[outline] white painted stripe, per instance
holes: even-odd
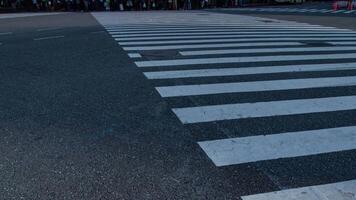
[[[330,44],[337,45],[355,45],[356,43],[356,42],[350,41],[346,41],[348,42],[329,42]]]
[[[356,58],[356,53],[346,53],[342,54],[331,54],[299,55],[292,55],[270,56],[264,56],[242,57],[230,57],[208,58],[186,59],[165,60],[147,61],[138,61],[134,63],[139,67],[149,67],[170,66],[193,65],[206,64],[232,63],[258,62],[282,61],[294,61],[301,60],[299,61],[307,60],[338,59],[345,59],[349,58],[354,59]]]
[[[128,56],[131,58],[141,58],[142,57],[141,54],[137,53],[128,53]]]
[[[324,153],[328,153],[356,149],[356,126],[348,127],[316,130],[299,132],[293,132],[269,135],[263,135],[247,137],[225,139],[199,142],[200,146],[213,162],[218,167],[224,166],[276,159],[315,155]],[[271,199],[275,200],[275,198],[266,198]],[[299,198],[304,200],[306,198]]]
[[[312,88],[333,87],[348,86],[356,86],[356,76],[349,76],[347,77],[338,77],[316,78],[297,79],[277,80],[264,81],[244,82],[223,83],[209,84],[187,85],[180,85],[170,86],[156,87],[156,89],[162,97],[176,97],[185,96],[202,95],[217,94],[230,93],[253,92],[269,91],[284,90],[305,89]]]
[[[139,25],[129,25],[131,26],[117,24],[119,25],[104,25],[104,27],[108,29],[113,28],[134,29],[155,28],[180,28],[199,27],[199,28],[210,27],[208,28],[215,27],[219,28],[222,27],[234,27],[245,26],[266,25],[279,25],[284,26],[282,25],[289,26],[308,26],[327,27],[325,26],[317,25],[313,24],[297,22],[285,21],[281,22],[277,21],[266,23],[265,22],[253,21],[253,25],[250,25],[252,24],[248,22],[232,23],[224,23],[218,24],[210,23],[206,24],[194,23],[181,24],[177,23],[171,24],[159,24]]]
[[[348,11],[344,12],[348,14],[351,13],[356,12],[356,10],[348,10],[350,11]]]
[[[117,32],[126,31],[148,31],[152,30],[156,31],[161,30],[192,30],[209,29],[220,30],[217,28],[224,28],[235,29],[253,27],[267,27],[278,28],[282,27],[295,28],[313,28],[318,27],[329,28],[333,28],[331,27],[325,27],[318,25],[296,25],[276,24],[270,24],[258,25],[260,24],[249,25],[245,24],[247,25],[231,26],[211,27],[206,26],[202,27],[158,27],[138,28],[105,28],[109,31],[119,31]]]
[[[64,36],[52,36],[48,37],[36,38],[33,40],[37,41],[44,40],[53,39],[64,38]]]
[[[168,31],[170,30],[164,31],[165,30],[159,31],[120,31],[122,32],[114,31],[109,31],[110,33],[123,34],[129,34],[148,33],[160,33],[187,32],[208,32],[227,31],[235,31],[242,30],[240,31],[253,30],[296,30],[301,29],[305,31],[305,30],[328,31],[333,31],[337,30],[344,31],[348,29],[342,29],[323,27],[318,28],[298,27],[292,28],[294,27],[288,28],[290,27],[273,28],[269,28],[259,27],[261,28],[256,27],[252,27],[250,28],[242,28],[234,29],[230,28],[226,29],[208,29],[188,30],[174,30]]]
[[[355,37],[356,33],[350,34],[304,34],[298,33],[300,34],[267,34],[269,35],[263,34],[254,35],[248,34],[244,35],[240,34],[232,34],[216,35],[212,35],[192,36],[177,36],[147,37],[138,37],[122,38],[114,36],[112,37],[114,37],[116,41],[129,41],[150,40],[154,40],[175,39],[193,39],[214,38],[251,38],[251,37],[255,38],[259,38],[280,37],[330,37]]]
[[[144,34],[123,34],[119,35],[115,34],[111,35],[115,38],[125,38],[144,37],[148,37],[157,36],[158,38],[164,36],[182,36],[203,35],[228,35],[235,34],[239,35],[246,34],[294,34],[309,34],[313,33],[320,34],[336,34],[349,33],[351,34],[356,32],[350,31],[309,31],[299,30],[287,31],[271,30],[269,31],[233,31],[225,32],[227,31],[209,32],[183,33],[164,33]]]
[[[264,42],[262,43],[230,43],[210,44],[199,44],[191,45],[193,44],[187,45],[173,45],[153,46],[139,46],[127,47],[123,47],[123,49],[127,51],[140,50],[158,50],[179,49],[186,49],[205,48],[209,48],[230,47],[250,47],[275,46],[301,46],[305,46],[306,45],[298,42]]]
[[[329,184],[313,186],[284,190],[275,192],[265,193],[247,196],[243,196],[241,200],[356,200],[356,180],[352,180],[348,181]]]
[[[344,10],[340,10],[331,12],[332,13],[341,13],[346,11]]]
[[[261,102],[253,103],[231,104],[218,105],[182,108],[176,108],[172,109],[179,119],[185,124],[216,121],[238,119],[249,118],[266,117],[286,115],[292,115],[314,113],[338,111],[349,110],[356,109],[356,96],[347,96],[345,97],[315,98],[315,99],[287,100],[281,101]]]
[[[47,28],[37,29],[38,32],[44,31],[48,31],[57,30],[61,29],[61,27],[51,27]]]
[[[251,25],[252,21],[229,23],[223,22],[225,23],[210,23],[210,20],[209,22],[204,24],[200,22],[196,23],[187,23],[161,24],[132,24],[128,25],[123,24],[107,25],[102,25],[106,28],[142,28],[161,27],[187,27],[191,26],[198,27],[217,27],[234,26],[247,25]],[[267,22],[269,23],[253,20],[254,24],[259,25],[268,25],[272,24],[283,25],[310,25],[315,26],[312,24],[299,22],[287,21],[279,21]]]
[[[251,53],[267,53],[288,52],[310,52],[315,51],[319,52],[330,51],[345,51],[356,50],[356,47],[338,47],[332,46],[334,47],[311,47],[291,48],[278,48],[258,49],[233,49],[215,50],[211,50],[191,51],[181,51],[180,54],[184,56],[203,55],[207,55],[226,54],[230,54]]]
[[[347,70],[351,70],[356,69],[356,63],[338,63],[336,64],[322,64],[300,65],[273,66],[259,67],[253,67],[231,68],[209,69],[187,70],[168,71],[148,72],[144,72],[144,75],[149,79],[166,79],[183,78],[202,77],[225,76],[245,75],[256,74],[282,73],[287,72],[297,72],[320,71],[324,71]]]
[[[284,38],[281,37],[277,38],[252,38],[244,39],[246,38],[230,39],[212,39],[190,40],[177,40],[155,41],[147,41],[123,42],[119,42],[119,44],[123,46],[132,45],[148,45],[169,44],[185,44],[204,43],[208,43],[229,42],[248,42],[275,41],[302,41],[306,40],[311,41],[346,41],[344,40],[352,41],[356,40],[356,37],[326,37],[320,38],[316,37],[288,37]]]
[[[0,32],[0,36],[3,35],[10,35],[14,33],[10,32]]]

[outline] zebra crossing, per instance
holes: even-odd
[[[222,10],[234,10],[241,11],[260,12],[265,12],[284,13],[310,13],[329,14],[342,14],[351,15],[351,16],[356,14],[356,10],[349,10],[345,9],[337,10],[333,10],[330,4],[330,9],[322,8],[289,8],[277,7],[257,8],[243,8],[223,9],[219,9]],[[345,5],[342,5],[346,8],[347,7],[346,3]],[[354,2],[354,5],[356,5],[356,2]]]
[[[215,13],[207,15],[203,12],[157,12],[146,12],[139,15],[128,13],[113,14],[97,13],[93,14],[140,69],[149,81],[153,83],[157,92],[169,102],[194,101],[187,105],[170,103],[173,112],[185,126],[202,126],[231,121],[238,127],[240,120],[244,121],[305,116],[305,123],[314,123],[307,120],[310,115],[321,117],[326,113],[337,116],[345,112],[350,116],[355,116],[356,106],[356,32],[349,30],[295,22]],[[278,159],[290,159],[345,152],[346,151],[356,152],[356,121],[347,124],[339,123],[331,125],[326,123],[315,129],[286,130],[282,132],[257,132],[241,136],[239,133],[221,134],[216,138],[204,139],[197,139],[197,143],[217,167],[235,166],[257,162],[265,162]],[[281,199],[287,200],[298,199],[314,200],[321,199],[356,199],[356,177],[352,175],[349,179],[342,182],[324,184],[284,190],[271,193],[254,194],[240,197],[244,200]],[[263,98],[239,100],[244,94],[256,94]],[[286,93],[306,92],[304,96],[290,98]],[[209,102],[209,98],[222,98],[222,103]],[[272,93],[271,99],[264,99],[266,93]],[[238,98],[226,98],[231,94]],[[206,99],[201,101],[194,102],[195,99]]]

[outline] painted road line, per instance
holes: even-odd
[[[280,46],[304,46],[306,45],[299,42],[264,42],[262,43],[230,43],[210,44],[201,44],[181,45],[173,45],[153,46],[139,46],[127,47],[123,47],[123,49],[127,51],[142,50],[140,51],[147,50],[161,50],[182,49],[188,49],[205,48],[236,47],[264,47],[269,46],[274,47],[279,45]]]
[[[272,31],[294,31],[298,32],[309,31],[313,31],[322,33],[323,32],[327,32],[334,31],[334,32],[338,31],[340,32],[349,31],[351,30],[343,29],[330,28],[324,29],[302,28],[298,29],[296,28],[252,28],[248,29],[222,29],[210,30],[203,29],[191,30],[187,30],[183,31],[179,30],[173,31],[175,30],[169,31],[152,31],[148,32],[146,31],[128,32],[112,31],[108,31],[110,34],[115,35],[127,36],[130,35],[143,35],[164,34],[173,34],[180,35],[179,33],[193,34],[194,33],[213,33],[226,32],[226,33],[239,31],[240,32],[251,32]]]
[[[203,29],[210,30],[229,29],[252,28],[256,27],[257,28],[265,27],[266,28],[283,28],[287,26],[289,27],[287,28],[320,28],[318,27],[327,28],[333,28],[331,27],[325,27],[318,25],[289,25],[281,24],[269,25],[271,24],[265,25],[260,25],[256,24],[258,25],[247,25],[231,26],[211,27],[206,26],[202,27],[175,27],[158,27],[138,28],[106,28],[106,30],[111,31],[124,32],[131,31],[129,32],[136,31],[150,31],[169,30],[198,30]]]
[[[293,22],[289,23],[283,22],[284,23],[278,22],[268,23],[258,22],[254,22],[254,24],[248,23],[225,24],[185,24],[179,25],[181,24],[177,24],[167,25],[169,24],[161,25],[157,25],[137,26],[126,26],[118,25],[108,26],[104,26],[104,28],[109,29],[129,30],[142,29],[153,29],[158,28],[156,29],[163,28],[225,28],[245,26],[266,26],[271,26],[275,25],[280,26],[299,26],[320,27],[328,27],[319,25],[304,23],[297,23]]]
[[[350,10],[345,12],[345,13],[349,14],[355,12],[356,12],[356,10]]]
[[[342,59],[356,59],[356,53],[342,53],[340,54],[319,54],[297,55],[291,55],[269,56],[263,56],[241,57],[227,57],[207,58],[185,59],[164,60],[148,61],[138,61],[134,63],[139,67],[155,67],[166,66],[164,67],[173,66],[191,65],[212,64],[235,63],[258,62],[284,61],[296,61],[315,60],[319,60]]]
[[[354,37],[326,37],[322,38],[318,37],[288,37],[266,38],[268,37],[262,38],[252,38],[244,39],[246,38],[230,39],[216,39],[186,40],[176,40],[154,41],[144,41],[124,42],[119,42],[119,45],[125,46],[132,45],[150,45],[171,44],[185,44],[204,43],[208,43],[229,42],[252,42],[273,41],[346,41],[355,41],[356,37],[352,36]]]
[[[259,194],[247,196],[243,196],[241,200],[356,200],[356,180],[352,180],[348,181],[329,184],[313,186],[298,188],[294,189],[290,189],[279,191]]]
[[[131,58],[141,58],[142,57],[141,54],[137,53],[128,53],[128,56]]]
[[[186,36],[203,35],[201,36],[208,35],[230,35],[235,34],[239,35],[246,34],[244,35],[255,34],[260,34],[260,35],[264,34],[268,35],[269,34],[309,34],[313,33],[318,34],[342,34],[347,33],[352,34],[356,33],[356,32],[352,31],[307,31],[301,30],[285,31],[274,30],[270,31],[232,31],[228,32],[222,31],[215,32],[211,32],[185,33],[164,33],[144,34],[123,34],[119,35],[115,34],[112,34],[112,37],[117,38],[124,38],[145,37],[152,37],[157,36],[155,37],[170,36]]]
[[[299,65],[272,66],[256,67],[227,68],[209,69],[187,70],[165,71],[148,72],[144,72],[144,75],[149,79],[164,79],[185,78],[204,77],[227,76],[245,75],[260,74],[284,73],[287,72],[299,72],[322,71],[350,70],[356,70],[356,63],[338,63],[336,64],[321,64]]]
[[[213,162],[217,167],[239,164],[261,161],[305,156],[356,149],[356,126],[346,127],[298,132],[292,132],[268,135],[262,135],[246,137],[224,139],[198,142],[199,145]]]
[[[346,41],[348,42],[327,42],[334,45],[356,45],[356,42],[350,41]]]
[[[344,47],[338,47],[332,46],[334,47],[311,47],[291,48],[278,48],[258,49],[238,49],[210,50],[190,51],[183,51],[179,52],[180,54],[184,56],[203,55],[207,55],[226,54],[232,54],[253,53],[267,53],[288,52],[309,52],[316,51],[314,52],[335,51],[352,51],[356,50],[356,47],[348,47],[350,46]]]
[[[36,31],[40,32],[45,31],[49,31],[62,29],[64,28],[58,27],[52,27],[48,28],[44,28],[38,29]]]
[[[159,31],[124,31],[120,32],[116,31],[110,31],[108,32],[119,34],[125,34],[152,33],[170,33],[177,32],[175,33],[188,32],[209,32],[228,31],[236,31],[241,30],[239,31],[253,30],[257,31],[259,30],[263,31],[264,30],[296,30],[301,29],[305,31],[305,30],[324,31],[335,31],[337,30],[344,31],[349,29],[326,28],[322,27],[318,28],[312,28],[304,27],[306,28],[298,27],[294,27],[296,28],[290,27],[292,28],[287,27],[273,28],[265,28],[261,27],[261,28],[256,27],[252,27],[250,28],[242,28],[234,29],[230,28],[226,29],[208,29],[188,30],[174,30],[168,31],[170,30],[164,31],[165,30]]]
[[[284,27],[288,26],[288,28],[297,28],[295,27],[302,28],[313,28],[318,27],[329,28],[333,28],[331,27],[326,27],[318,25],[295,25],[275,24],[269,24],[259,25],[261,24],[250,25],[244,24],[246,25],[231,26],[211,27],[206,26],[202,27],[157,27],[137,28],[120,28],[122,27],[116,28],[105,28],[109,31],[137,31],[164,30],[187,30],[206,29],[210,29],[227,28],[231,29],[238,28],[257,27],[270,27],[275,28]]]
[[[317,78],[295,79],[277,80],[263,81],[243,82],[223,83],[209,84],[187,85],[182,85],[168,86],[156,87],[156,89],[162,97],[172,97],[189,96],[200,95],[219,94],[230,93],[253,92],[269,91],[286,90],[306,89],[311,88],[336,87],[345,86],[356,86],[356,76],[348,76],[346,77],[337,77]]]
[[[196,107],[178,108],[171,109],[184,124],[207,122],[226,120],[241,119],[247,118],[268,117],[286,115],[291,115],[315,113],[326,112],[350,110],[356,109],[356,96],[346,96],[344,97],[339,97],[321,98],[309,99],[289,100],[265,102],[235,104],[228,104]]]
[[[0,32],[0,36],[5,35],[10,35],[14,33],[12,32]]]
[[[36,38],[33,40],[37,41],[44,40],[53,39],[64,38],[64,36],[52,36],[48,37]]]
[[[331,12],[332,13],[342,13],[346,11],[344,10],[340,10]]]
[[[295,34],[267,34],[269,35],[263,34],[254,35],[248,34],[244,35],[240,34],[232,34],[216,35],[212,35],[192,36],[177,36],[147,37],[126,38],[122,38],[114,36],[112,37],[114,37],[116,41],[128,41],[149,40],[160,40],[171,39],[169,40],[176,39],[194,39],[215,38],[256,38],[283,37],[355,37],[356,33],[348,34],[300,34],[302,33],[297,34],[293,33]]]

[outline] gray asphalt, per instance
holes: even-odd
[[[256,167],[248,165],[239,167],[244,173],[239,170],[226,168],[218,169],[209,161],[199,148],[190,132],[184,128],[170,110],[166,102],[158,95],[129,58],[106,32],[97,32],[105,30],[88,14],[69,14],[59,16],[22,18],[1,21],[1,32],[12,31],[13,35],[1,36],[0,57],[1,63],[0,128],[0,199],[118,199],[217,199],[222,198],[234,199],[242,194],[257,193],[278,188]],[[48,37],[62,34],[64,38],[33,41],[34,38]],[[41,32],[36,31],[44,27],[61,29]],[[264,187],[255,187],[257,183],[263,183]]]
[[[206,82],[205,78],[148,81],[126,53],[89,13],[67,13],[54,16],[8,19],[0,20],[0,32],[13,32],[9,35],[0,35],[0,75],[0,199],[9,200],[26,199],[84,199],[237,199],[241,196],[290,188],[356,179],[356,150],[327,154],[262,162],[217,168],[199,147],[196,141],[238,136],[248,136],[263,132],[267,134],[282,132],[356,125],[356,110],[319,114],[314,114],[242,120],[235,120],[189,125],[183,125],[171,111],[172,107],[243,102],[337,96],[356,95],[356,87],[313,89],[292,92],[288,91],[199,96],[162,99],[155,90],[155,86]],[[287,78],[356,75],[355,69],[336,72],[314,72],[271,75],[210,78],[209,82],[228,82]],[[308,21],[314,24],[326,24],[334,20],[335,26],[353,28],[355,24],[347,24],[339,18],[299,17],[276,15],[258,15],[258,16]],[[143,55],[146,60],[153,59],[151,54]],[[224,67],[239,67],[231,64]],[[248,66],[258,66],[255,62]],[[203,68],[213,68],[212,64]],[[44,39],[53,36],[61,37]],[[167,58],[172,56],[167,52]]]

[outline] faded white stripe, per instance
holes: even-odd
[[[356,69],[356,63],[339,63],[337,64],[322,64],[300,65],[273,66],[261,67],[251,67],[231,68],[209,69],[187,70],[166,71],[148,72],[144,72],[144,75],[149,79],[163,79],[182,78],[201,77],[224,76],[246,75],[253,74],[283,73],[286,72],[297,72],[320,71],[348,70]]]
[[[313,99],[289,100],[280,101],[262,102],[253,103],[231,104],[218,105],[182,108],[174,108],[173,111],[181,121],[183,124],[206,122],[248,118],[265,117],[285,115],[290,115],[314,113],[325,112],[348,110],[356,109],[356,96],[348,96],[344,97],[317,98]]]
[[[217,167],[247,163],[268,160],[305,156],[348,150],[356,149],[356,126],[351,127],[347,127],[317,130],[298,132],[292,132],[269,135],[262,135],[237,138],[233,138],[198,142],[200,146]],[[276,200],[273,198],[266,198],[271,199]]]
[[[186,96],[199,95],[218,94],[229,93],[250,92],[269,91],[284,90],[303,89],[312,88],[329,87],[348,86],[352,86],[356,85],[356,76],[351,76],[347,77],[336,77],[318,78],[296,79],[279,80],[247,82],[229,83],[204,84],[194,85],[181,85],[171,86],[155,87],[162,97],[169,97]]]
[[[356,200],[356,180],[352,180],[348,181],[322,185],[312,186],[285,190],[274,192],[260,194],[247,196],[243,196],[241,200]]]
[[[284,38],[278,37],[280,38],[252,38],[244,39],[246,38],[240,39],[212,39],[190,40],[177,40],[155,41],[147,41],[123,42],[119,42],[120,45],[147,45],[168,44],[184,44],[203,43],[207,43],[228,42],[242,42],[273,41],[302,41],[306,40],[311,41],[345,41],[343,40],[355,41],[356,37],[326,37],[322,38],[308,37],[288,37]]]
[[[210,64],[235,63],[256,62],[260,62],[283,61],[295,61],[299,60],[302,61],[306,60],[337,59],[349,59],[347,58],[356,59],[356,53],[344,53],[342,54],[326,54],[304,55],[293,55],[271,56],[264,56],[242,57],[228,57],[210,58],[188,59],[165,60],[151,61],[139,61],[134,63],[139,67],[152,67],[167,66],[165,67],[172,66],[191,65]]]
[[[353,34],[263,34],[253,35],[249,34],[245,35],[236,34],[222,35],[213,35],[193,36],[175,36],[155,37],[144,37],[124,38],[117,38],[113,36],[114,37],[116,41],[129,41],[150,40],[154,40],[175,39],[194,39],[215,38],[257,38],[282,37],[355,37],[356,33],[351,33]]]
[[[182,49],[186,49],[205,48],[209,48],[230,47],[251,47],[272,46],[299,46],[306,45],[299,42],[264,42],[260,43],[230,43],[210,44],[199,44],[179,45],[173,45],[153,46],[139,46],[127,47],[123,47],[124,50],[128,51],[141,50],[139,51],[148,50],[161,50]]]
[[[184,36],[203,35],[201,36],[210,35],[229,35],[233,34],[238,35],[246,34],[244,35],[255,34],[267,34],[265,35],[274,34],[309,34],[313,33],[318,34],[345,34],[347,33],[352,34],[356,32],[348,31],[306,31],[302,30],[284,31],[274,30],[272,31],[231,31],[229,32],[223,31],[203,33],[199,32],[193,33],[165,33],[145,34],[120,34],[122,35],[115,34],[111,35],[115,38],[127,38],[144,37],[148,37],[157,36],[154,38],[159,38],[163,36]]]
[[[287,52],[310,52],[314,51],[318,52],[331,51],[345,51],[356,50],[356,47],[338,47],[332,46],[334,47],[311,47],[291,48],[278,48],[258,49],[233,49],[215,50],[211,50],[191,51],[181,51],[180,54],[184,56],[203,55],[207,55],[226,54],[230,54],[251,53],[266,53]]]

